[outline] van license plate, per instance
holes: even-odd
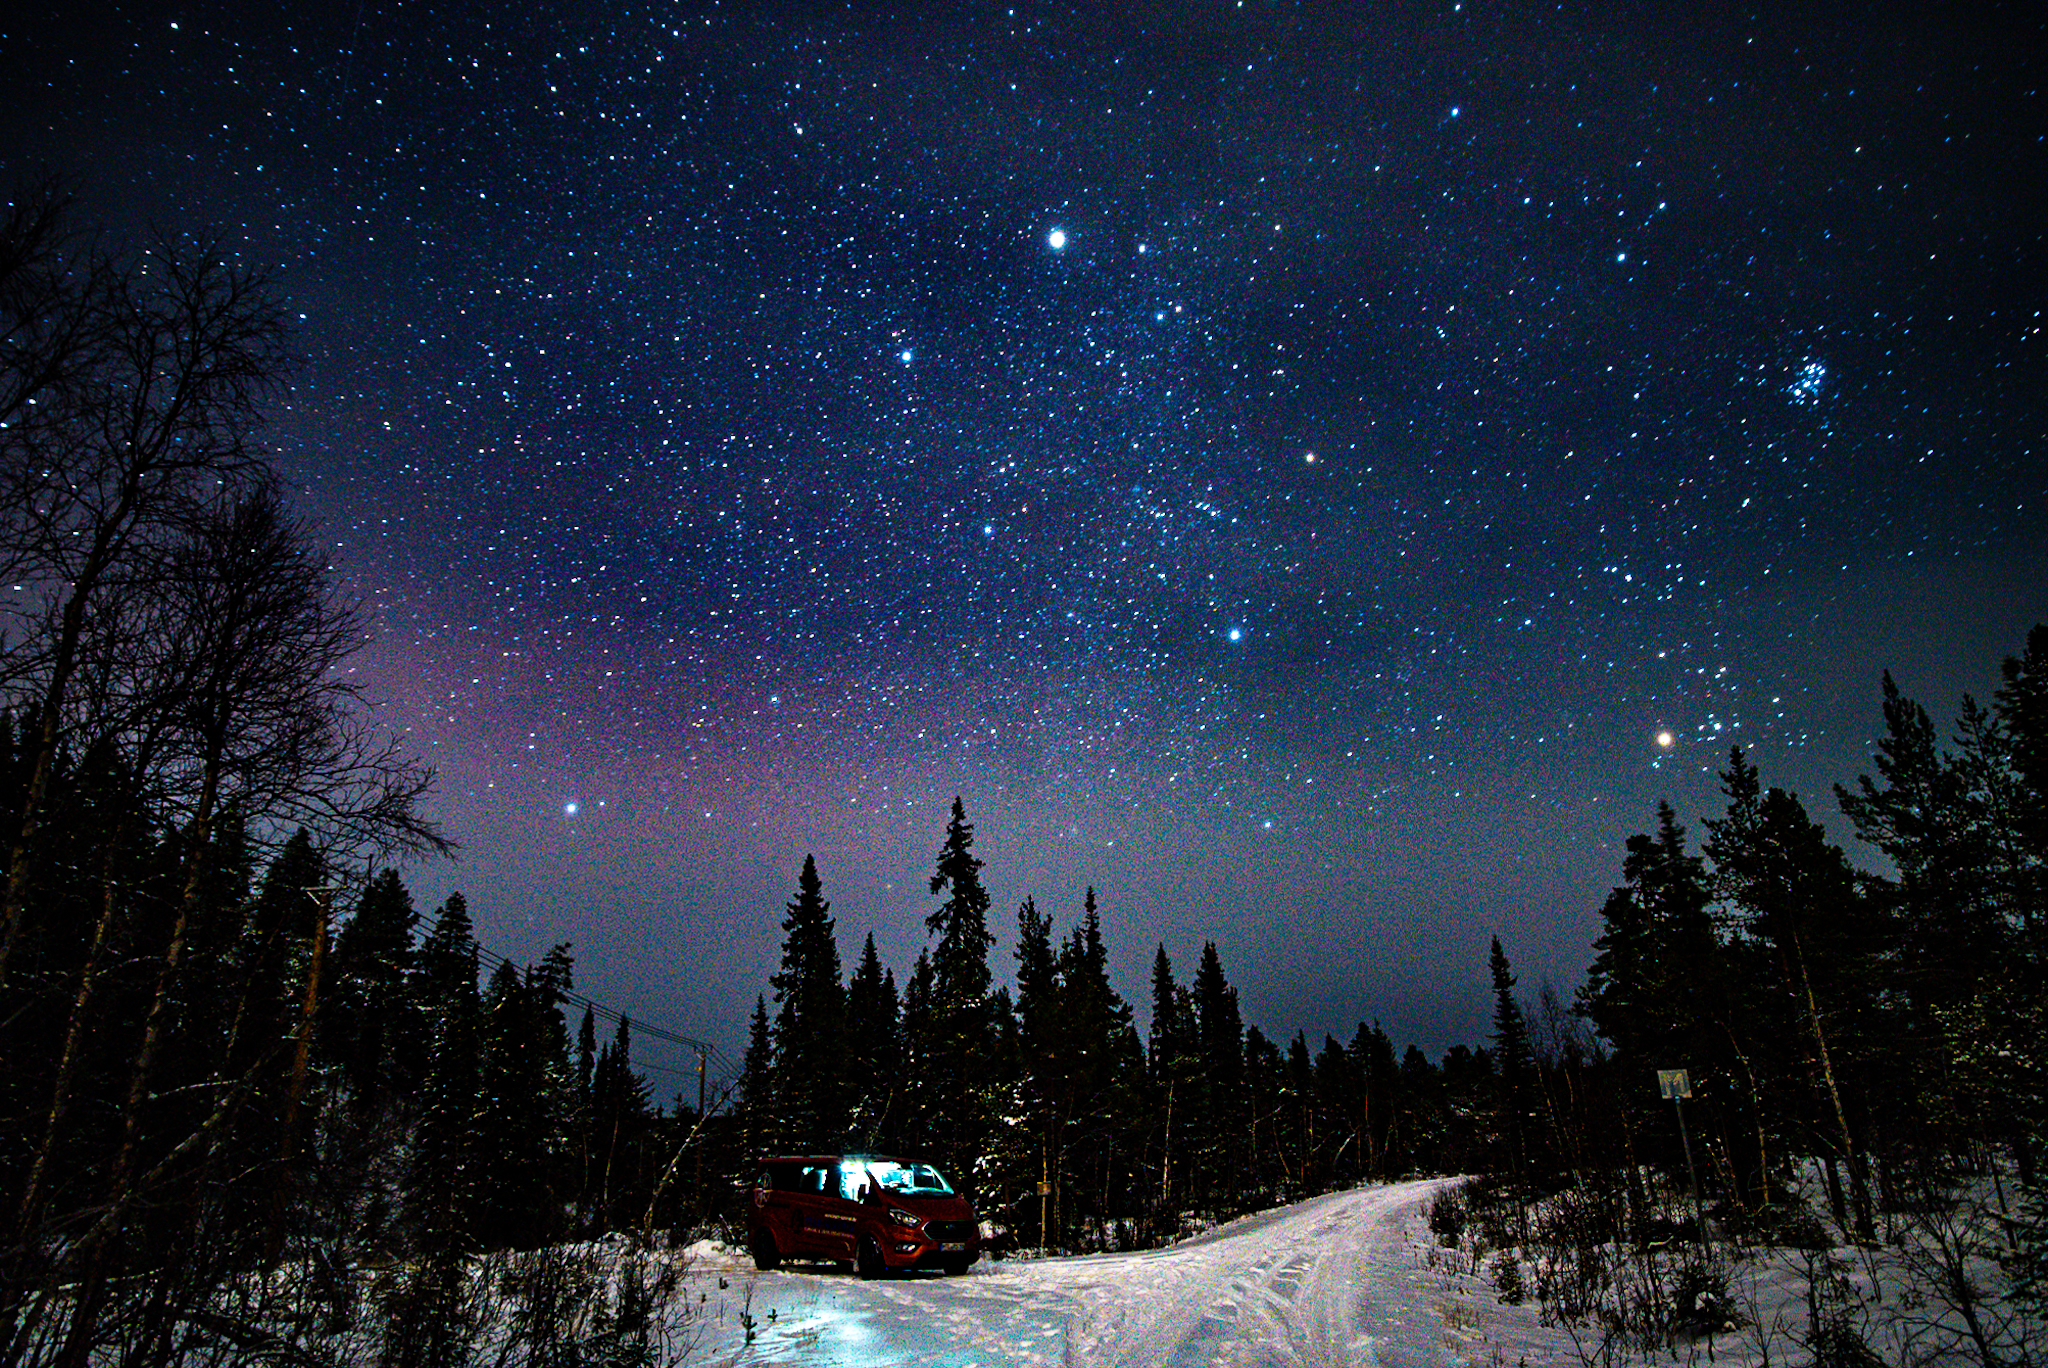
[[[939,1244],[939,1249],[941,1253],[958,1252],[964,1252],[965,1246],[965,1242],[949,1242]]]

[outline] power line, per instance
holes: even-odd
[[[617,1009],[575,991],[563,991],[559,995],[562,1002],[588,1010],[596,1018],[616,1024],[625,1023],[631,1035],[659,1040],[696,1051],[701,1059],[717,1062],[726,1077],[735,1076],[740,1072],[740,1066],[712,1043],[665,1030],[634,1018]],[[478,943],[477,950],[480,961],[494,968],[502,964],[509,964],[516,969],[522,966]],[[692,1075],[696,1070],[665,1069],[655,1065],[642,1066],[664,1072]]]

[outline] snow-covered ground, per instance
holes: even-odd
[[[1966,1214],[1984,1211],[1980,1200],[1924,1216],[1874,1248],[1735,1250],[1716,1242],[1734,1322],[1710,1339],[1680,1337],[1633,1349],[1593,1327],[1543,1326],[1535,1302],[1503,1306],[1494,1294],[1502,1255],[1466,1238],[1457,1249],[1441,1246],[1426,1226],[1430,1199],[1458,1180],[1425,1180],[1335,1193],[1241,1219],[1168,1249],[1125,1254],[985,1262],[963,1277],[922,1276],[869,1283],[830,1268],[758,1274],[746,1256],[703,1244],[689,1252],[688,1363],[874,1368],[916,1364],[949,1368],[1281,1366],[1311,1368],[1431,1365],[1715,1364],[1716,1368],[1756,1368],[1815,1361],[1815,1312],[1854,1331],[1879,1363],[1934,1365],[2034,1361],[2048,1335],[1995,1296],[2004,1280]],[[1965,1318],[1954,1293],[1966,1284],[1989,1297]],[[1947,1264],[1935,1257],[1943,1248],[1964,1253]]]
[[[706,1253],[693,1261],[692,1276],[702,1294],[693,1362],[817,1365],[821,1368],[882,1368],[908,1364],[990,1368],[1031,1365],[1193,1368],[1197,1365],[1509,1365],[1577,1362],[1567,1337],[1537,1324],[1534,1307],[1501,1307],[1483,1282],[1437,1251],[1425,1223],[1425,1206],[1442,1181],[1421,1181],[1341,1192],[1247,1217],[1170,1249],[1073,1258],[983,1262],[966,1276],[910,1278],[869,1283],[832,1270],[755,1273],[746,1257]]]

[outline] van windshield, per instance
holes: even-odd
[[[954,1194],[954,1189],[937,1169],[927,1164],[918,1163],[906,1164],[885,1160],[870,1160],[847,1164],[848,1169],[864,1168],[869,1179],[881,1192],[907,1196],[949,1196]]]

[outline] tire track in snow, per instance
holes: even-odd
[[[1413,1368],[1468,1362],[1446,1333],[1435,1279],[1417,1263],[1409,1235],[1437,1181],[1344,1191],[1240,1220],[1168,1250],[984,1265],[966,1277],[865,1283],[840,1275],[762,1274],[761,1290],[785,1306],[784,1316],[734,1361],[864,1368],[917,1364],[978,1368]]]
[[[1437,1184],[1423,1182],[1335,1194],[1229,1225],[1196,1242],[1142,1254],[1047,1262],[1019,1270],[1023,1277],[1063,1286],[1078,1305],[1063,1363],[1078,1368],[1240,1368],[1347,1368],[1380,1365],[1391,1368],[1448,1362],[1439,1318],[1427,1299],[1431,1284],[1416,1268],[1402,1228]]]

